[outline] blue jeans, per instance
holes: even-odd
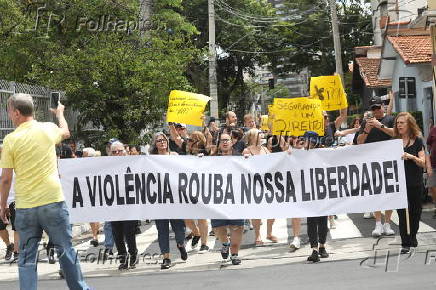
[[[105,249],[109,249],[112,250],[114,246],[114,240],[112,230],[111,222],[105,222],[104,225],[104,232],[105,238],[104,243]]]
[[[67,284],[70,289],[79,290],[90,289],[83,278],[79,263],[79,259],[72,245],[72,238],[71,225],[69,219],[69,213],[65,202],[59,202],[32,208],[20,209],[16,209],[16,216],[15,225],[20,237],[19,248],[20,255],[18,260],[20,289],[25,290],[37,290],[37,275],[38,251],[39,243],[41,239],[43,230],[48,234],[50,240],[54,245],[57,251],[61,268],[64,272]]]
[[[184,220],[174,219],[169,220],[167,219],[163,219],[159,220],[154,220],[158,231],[158,241],[160,249],[162,254],[170,253],[169,238],[169,224],[171,223],[172,230],[175,232],[175,238],[178,245],[184,245],[185,235],[185,225]]]

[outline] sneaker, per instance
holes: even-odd
[[[290,247],[290,252],[294,252],[300,248],[300,238],[298,237],[294,237],[293,241],[292,242],[289,247]]]
[[[185,241],[188,241],[192,239],[194,235],[193,234],[192,232],[185,237]]]
[[[105,260],[109,259],[113,259],[114,257],[113,251],[110,249],[105,249],[104,254],[104,256]]]
[[[229,255],[230,244],[228,243],[223,243],[221,250],[221,255],[224,260],[227,260]]]
[[[122,271],[124,270],[128,270],[129,268],[128,263],[126,262],[121,264],[120,264],[118,268],[118,270]]]
[[[199,242],[201,237],[199,236],[193,236],[191,244],[191,247],[194,248],[198,245],[198,241]]]
[[[60,277],[60,279],[65,279],[65,277],[64,273],[62,269],[61,268],[58,272],[58,273]]]
[[[318,251],[314,250],[313,250],[312,254],[307,258],[307,261],[315,263],[320,261],[319,255]]]
[[[233,265],[239,265],[241,264],[241,260],[238,256],[237,254],[232,254],[231,256],[231,260]]]
[[[215,236],[215,234],[213,230],[212,229],[209,233],[209,236]]]
[[[383,223],[383,234],[389,236],[394,235],[395,233],[391,228],[389,223],[385,223],[384,225]]]
[[[95,247],[96,247],[100,244],[99,243],[97,239],[92,239],[90,242],[91,245]]]
[[[129,264],[129,268],[131,269],[135,269],[136,268],[137,260],[137,255],[132,255],[130,258]]]
[[[328,258],[329,256],[329,255],[326,251],[325,247],[320,247],[319,250],[319,256],[322,258]]]
[[[6,262],[7,261],[11,259],[13,253],[14,245],[15,244],[11,243],[7,246],[5,257]]]
[[[169,269],[171,266],[171,260],[169,258],[165,258],[164,260],[163,258],[163,261],[161,265],[161,269]]]
[[[48,256],[48,260],[49,264],[55,264],[56,261],[54,255],[54,249],[50,249],[49,252]]]
[[[381,236],[383,232],[383,227],[381,223],[376,223],[375,229],[372,232],[372,236],[376,238]]]
[[[18,261],[19,255],[19,253],[18,252],[14,252],[13,255],[13,262]]]
[[[198,253],[203,254],[201,253],[205,253],[209,251],[209,247],[206,245],[201,245],[200,249]]]
[[[181,259],[184,261],[186,261],[188,257],[186,249],[184,245],[182,246],[177,245],[178,250],[179,248]]]
[[[403,254],[409,254],[410,252],[410,247],[404,247],[402,248],[400,253]]]
[[[370,213],[364,213],[363,218],[366,219],[371,219],[373,216],[373,214],[369,212]]]

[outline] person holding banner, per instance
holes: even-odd
[[[56,248],[59,255],[59,261],[64,272],[67,284],[70,289],[90,289],[84,280],[77,258],[77,254],[72,245],[72,234],[68,208],[62,191],[57,164],[55,145],[70,136],[68,125],[64,117],[64,106],[59,103],[56,109],[51,110],[56,116],[59,122],[59,127],[55,124],[47,122],[39,122],[34,119],[34,103],[31,95],[25,94],[14,94],[7,100],[7,109],[9,118],[17,129],[5,137],[3,147],[0,164],[2,171],[1,181],[0,216],[4,223],[8,223],[9,209],[6,207],[14,171],[16,177],[14,186],[15,190],[16,212],[15,225],[20,237],[20,252],[18,261],[20,288],[28,290],[37,289],[37,261],[38,248],[42,235],[43,230],[46,231]]]
[[[378,99],[371,99],[370,112],[363,121],[357,138],[357,144],[363,144],[388,140],[392,139],[393,134],[394,118],[391,116],[385,115],[384,108],[382,105],[382,101]],[[390,236],[396,233],[391,229],[390,225],[392,210],[386,210],[384,218],[385,222],[382,226],[381,219],[381,211],[374,212],[376,223],[375,228],[372,232],[372,237],[380,237],[382,234]]]
[[[137,220],[124,220],[122,221],[112,221],[111,224],[113,236],[116,246],[118,251],[117,256],[119,258],[120,264],[118,268],[120,270],[126,270],[130,268],[132,269],[136,268],[137,258],[137,254],[138,252],[136,242],[136,234]],[[111,144],[111,156],[127,156],[123,143],[117,141]],[[128,251],[127,255],[126,247],[125,243],[127,243]]]
[[[231,260],[233,265],[237,265],[241,264],[241,260],[238,255],[238,254],[242,240],[244,227],[244,219],[223,220],[213,219],[212,218],[211,222],[214,232],[222,244],[221,255],[224,260],[228,260],[229,252],[231,252]],[[228,156],[241,155],[232,148],[232,140],[229,134],[224,133],[221,134],[219,139],[217,156]],[[228,235],[228,230],[230,233],[230,241]]]
[[[410,247],[417,247],[418,244],[416,236],[419,228],[419,223],[422,211],[421,196],[423,185],[423,169],[425,166],[425,155],[424,142],[422,138],[422,134],[418,126],[414,117],[409,112],[400,112],[395,119],[394,132],[394,138],[402,138],[405,152],[403,156],[405,169],[408,205],[408,209],[397,209],[399,220],[399,224],[402,247],[401,253],[406,254],[410,252]]]
[[[190,229],[192,234],[192,238],[191,245],[193,249],[197,247],[199,241],[201,240],[201,245],[198,253],[204,253],[210,250],[207,245],[208,235],[208,223],[206,219],[200,219],[196,220],[190,219],[185,219],[185,225]],[[202,132],[198,131],[194,131],[187,140],[186,151],[188,155],[196,155],[201,157],[205,155],[209,155],[209,151],[206,149],[207,145],[206,138]]]
[[[312,249],[312,254],[306,260],[315,263],[320,261],[320,257],[325,258],[329,257],[329,255],[326,251],[325,246],[328,230],[328,216],[320,216],[316,217],[307,217],[307,230],[309,238],[310,245]],[[303,137],[305,140],[305,144],[304,149],[309,150],[314,149],[320,146],[319,136],[316,132],[310,131],[306,131]]]
[[[170,223],[173,231],[174,231],[177,244],[177,248],[180,250],[181,259],[185,261],[188,257],[185,246],[185,224],[184,220],[180,219],[156,219],[155,222],[158,233],[158,241],[161,252],[163,256],[163,261],[161,265],[161,269],[169,269],[171,266],[170,252],[169,241],[169,225]],[[171,152],[169,148],[169,140],[167,136],[161,132],[157,132],[154,136],[150,150],[150,155],[179,155],[175,152]]]
[[[254,128],[249,130],[246,134],[247,146],[243,152],[244,157],[248,158],[250,156],[257,155],[270,154],[269,150],[265,147],[261,145],[262,139],[263,136],[259,130]],[[253,227],[255,231],[255,242],[254,242],[256,246],[262,246],[264,243],[261,238],[260,231],[261,219],[252,219]],[[272,230],[275,219],[267,219],[267,239],[274,243],[278,243],[278,239],[272,234]]]

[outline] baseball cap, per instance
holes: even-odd
[[[176,123],[175,126],[177,128],[186,128],[186,124],[182,123]]]
[[[309,140],[309,142],[314,143],[318,143],[319,136],[318,133],[317,133],[313,131],[306,131],[303,136],[303,138]]]
[[[383,101],[379,98],[371,98],[369,102],[369,109],[372,110],[379,108],[381,108],[381,107],[383,103]]]

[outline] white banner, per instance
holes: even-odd
[[[241,156],[222,157],[218,156],[207,157],[185,156],[136,156],[69,159],[59,160],[59,166],[62,184],[72,222],[160,219],[193,219],[204,218],[211,219],[282,218],[320,216],[347,213],[358,213],[389,209],[406,208],[407,203],[402,144],[401,139],[355,146],[340,147],[332,149],[294,150],[291,155],[287,153],[276,153],[245,158]]]

